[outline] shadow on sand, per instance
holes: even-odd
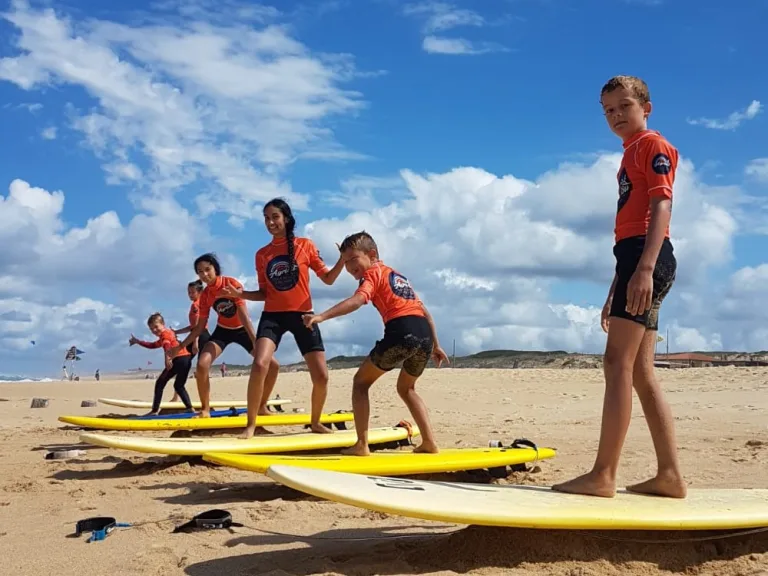
[[[359,576],[413,574],[445,570],[462,573],[477,569],[525,569],[527,564],[547,564],[552,571],[559,562],[564,574],[594,574],[589,565],[610,563],[623,575],[647,574],[651,565],[662,571],[693,573],[706,563],[739,560],[744,574],[761,575],[759,554],[768,553],[768,532],[706,541],[685,541],[692,539],[728,533],[705,532],[598,531],[590,532],[510,529],[471,526],[451,533],[395,539],[392,531],[403,528],[384,528],[331,531],[308,537],[268,534],[238,537],[228,542],[227,546],[270,546],[306,543],[310,547],[246,554],[202,562],[185,567],[188,576],[211,576],[221,574],[285,574],[306,575],[328,572]],[[327,540],[335,535],[339,540]],[[652,539],[664,543],[649,543]],[[715,568],[712,573],[723,572]]]
[[[51,474],[49,478],[60,480],[90,480],[110,478],[125,478],[149,475],[178,466],[186,464],[193,466],[203,466],[207,468],[216,468],[216,466],[204,461],[198,457],[163,457],[144,460],[140,462],[134,462],[113,456],[108,455],[100,459],[70,459],[57,461],[69,464],[76,464],[91,465],[101,463],[117,463],[112,468],[89,470],[60,470]]]
[[[320,499],[271,481],[240,483],[191,482],[157,484],[150,486],[139,486],[138,490],[177,490],[186,489],[188,493],[169,496],[160,496],[155,498],[168,504],[181,505],[219,505],[235,503],[266,502],[275,500],[298,501],[320,501]]]

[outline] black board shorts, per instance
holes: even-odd
[[[424,371],[432,353],[434,342],[429,324],[424,316],[410,315],[392,319],[386,323],[383,338],[378,340],[369,354],[370,361],[382,371],[390,371],[402,362],[402,369],[413,377],[419,377]]]
[[[209,341],[217,345],[223,351],[230,344],[236,343],[242,347],[250,354],[253,349],[253,344],[249,335],[244,327],[234,329],[224,328],[217,325],[213,333],[210,337]],[[198,348],[202,351],[202,345]]]
[[[311,352],[325,351],[324,345],[319,327],[315,323],[311,329],[306,327],[301,317],[309,312],[283,311],[262,312],[256,333],[256,338],[267,338],[273,341],[277,349],[285,333],[289,332],[293,335],[302,357]]]
[[[623,239],[616,243],[613,250],[616,261],[616,282],[609,316],[624,318],[642,324],[649,330],[658,330],[659,313],[662,302],[669,292],[676,278],[677,263],[672,245],[669,239],[665,238],[660,250],[652,276],[653,280],[652,305],[650,309],[642,314],[633,316],[626,311],[627,299],[627,286],[639,263],[645,244],[645,236],[637,236]]]
[[[210,340],[211,336],[207,329],[205,329],[198,338],[198,353],[202,351],[206,343]],[[195,355],[193,352],[193,344],[189,344],[186,348],[191,354],[191,359],[193,359]]]

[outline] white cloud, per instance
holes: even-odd
[[[62,218],[65,196],[62,191],[49,192],[18,179],[10,183],[8,196],[0,195],[0,243],[7,248],[0,254],[0,268],[9,280],[0,283],[0,291],[23,293],[23,284],[16,284],[13,280],[22,280],[32,287],[57,286],[60,290],[69,285],[83,286],[85,290],[96,286],[113,290],[155,290],[174,289],[191,274],[192,250],[195,240],[204,238],[204,234],[185,210],[168,200],[145,201],[152,214],[138,213],[124,226],[115,212],[110,211],[88,218],[84,227],[69,227]]]
[[[740,126],[744,121],[754,119],[761,111],[763,107],[761,103],[757,100],[753,100],[743,111],[736,111],[731,113],[726,119],[722,120],[706,118],[692,119],[687,119],[688,123],[694,125],[700,125],[710,129],[727,130],[734,130]]]
[[[762,182],[768,182],[768,158],[758,158],[751,161],[745,168],[745,174]]]
[[[17,297],[6,299],[0,299],[0,347],[9,346],[18,350],[29,350],[33,348],[35,352],[47,356],[51,353],[63,355],[63,351],[71,345],[76,345],[83,350],[114,350],[117,345],[127,341],[127,333],[137,325],[136,321],[117,306],[88,298],[80,298],[62,305],[47,306],[32,302],[25,298]]]
[[[46,140],[55,140],[57,136],[57,127],[46,127],[41,133],[42,138]]]
[[[430,35],[424,38],[422,45],[424,51],[434,54],[463,55],[478,55],[493,52],[502,52],[509,51],[506,47],[492,42],[475,42],[462,38],[449,38]]]
[[[431,33],[449,30],[458,27],[465,27],[470,26],[481,27],[487,24],[486,20],[476,12],[468,9],[460,9],[451,4],[442,2],[423,2],[421,3],[406,5],[403,9],[404,14],[417,16],[426,17],[423,29],[425,33]]]
[[[478,13],[472,10],[459,8],[449,3],[432,1],[405,5],[403,9],[404,15],[417,17],[424,20],[422,28],[423,37],[422,47],[425,52],[433,54],[460,55],[477,55],[495,52],[505,52],[510,50],[497,42],[478,42],[460,37],[456,38],[439,35],[455,28],[466,27],[480,28],[497,24],[490,22]]]
[[[298,209],[307,208],[307,196],[293,192],[280,173],[299,158],[345,160],[365,158],[362,152],[347,150],[335,138],[328,124],[333,117],[357,113],[365,107],[360,93],[341,86],[362,75],[348,54],[315,54],[291,36],[288,27],[268,22],[279,14],[274,8],[231,3],[243,17],[207,19],[222,9],[209,2],[184,3],[162,2],[161,8],[182,10],[169,21],[155,13],[141,24],[123,24],[94,18],[83,22],[52,9],[35,10],[22,0],[15,0],[3,17],[14,26],[13,41],[18,54],[0,59],[0,77],[30,91],[57,84],[81,87],[93,100],[87,107],[69,107],[73,125],[102,160],[110,183],[135,182],[142,166],[141,185],[166,196],[195,181],[205,182],[207,191],[197,201],[209,214],[218,211],[246,220],[259,213],[257,205],[274,196],[285,196]]]
[[[343,180],[340,184],[340,190],[325,190],[319,192],[322,202],[345,209],[353,205],[358,209],[370,210],[384,205],[398,194],[404,192],[404,184],[401,178],[393,177],[374,177],[357,175]]]

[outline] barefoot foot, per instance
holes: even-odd
[[[193,418],[210,418],[210,410],[203,410],[205,411],[201,411],[193,416]]]
[[[682,477],[674,473],[667,473],[663,474],[658,474],[654,478],[627,487],[627,491],[643,494],[653,495],[674,498],[685,498],[687,494],[687,487],[685,482]]]
[[[357,443],[349,448],[341,450],[341,455],[356,456],[370,456],[370,451],[368,445],[362,444]]]
[[[418,446],[413,449],[413,453],[432,453],[434,454],[439,453],[439,449],[437,445],[433,442],[426,443],[428,442],[422,440],[422,443]]]
[[[255,425],[248,425],[238,438],[246,440],[251,438],[255,435],[256,427]]]
[[[610,498],[614,497],[616,492],[615,481],[608,480],[605,476],[592,472],[583,475],[566,482],[558,484],[552,486],[552,490],[565,493],[578,494]]]
[[[319,434],[326,434],[333,433],[333,430],[328,428],[322,424],[317,423],[319,424],[311,424],[310,428],[311,432]]]
[[[160,412],[158,411],[151,411],[144,415],[145,416],[155,416],[159,415]]]

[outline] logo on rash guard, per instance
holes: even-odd
[[[662,153],[657,153],[654,157],[652,161],[652,167],[654,171],[658,174],[665,175],[670,173],[671,169],[671,162],[669,158],[666,154]]]
[[[389,275],[389,284],[394,294],[401,298],[409,300],[415,299],[415,294],[407,278],[393,271]]]
[[[214,302],[213,307],[217,314],[225,318],[231,318],[235,317],[237,312],[237,308],[233,301],[229,299],[225,298],[219,298]]]
[[[619,195],[617,208],[617,212],[621,210],[628,200],[632,189],[632,184],[628,177],[626,169],[623,167],[619,175]]]
[[[287,255],[280,255],[270,260],[266,267],[266,275],[271,284],[279,291],[288,291],[297,285],[297,275],[291,274],[291,266]]]

